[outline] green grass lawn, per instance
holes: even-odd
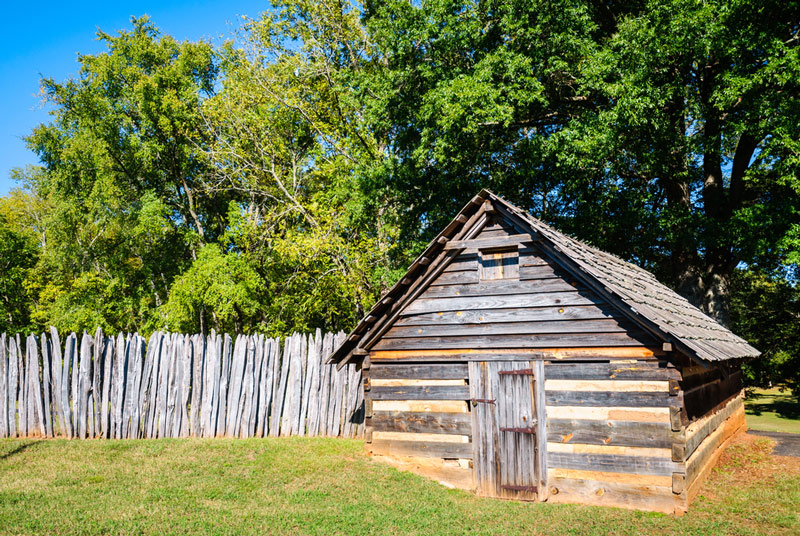
[[[749,391],[745,403],[747,424],[750,429],[762,431],[800,433],[800,403],[788,389],[781,391],[778,387],[766,390],[756,389]]]
[[[800,534],[800,467],[780,465],[768,454],[770,439],[751,440],[733,447],[686,516],[675,516],[587,506],[522,503],[479,498],[467,492],[449,489],[421,477],[399,471],[367,457],[360,441],[335,439],[279,438],[240,440],[144,440],[134,441],[0,440],[0,534],[526,534]]]

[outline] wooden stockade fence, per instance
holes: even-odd
[[[353,364],[338,370],[323,362],[345,335],[319,332],[309,335],[295,334],[282,340],[261,335],[238,335],[234,341],[228,334],[192,335],[156,332],[147,341],[137,333],[107,337],[99,328],[94,336],[69,334],[63,343],[55,327],[38,337],[0,336],[0,437],[137,438],[186,437],[255,437],[296,435],[362,437],[364,418],[361,372]]]

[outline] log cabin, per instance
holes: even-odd
[[[363,369],[367,448],[372,455],[454,487],[474,490],[479,495],[510,499],[604,505],[672,513],[684,513],[733,435],[745,429],[741,362],[760,353],[641,268],[559,232],[487,190],[480,191],[412,264],[406,275],[391,288],[328,359],[332,364],[359,363]]]

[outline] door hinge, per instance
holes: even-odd
[[[473,407],[480,403],[495,404],[495,399],[481,399],[473,398],[469,400],[472,403]]]
[[[520,369],[518,370],[502,371],[498,371],[499,376],[500,375],[528,375],[532,376],[535,375],[534,371],[531,369]]]

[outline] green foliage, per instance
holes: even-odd
[[[28,225],[23,211],[29,199],[17,189],[8,197],[0,199],[0,332],[12,331],[21,328],[29,328],[31,324],[32,297],[25,283],[39,258],[35,236]]]
[[[34,327],[136,329],[267,331],[274,335],[314,329],[349,329],[399,276],[410,261],[468,199],[485,186],[561,228],[651,270],[708,313],[731,325],[766,353],[748,372],[754,384],[796,378],[796,271],[800,252],[800,43],[797,1],[649,0],[555,4],[544,0],[471,2],[444,0],[368,2],[281,0],[257,18],[245,18],[234,40],[215,50],[207,42],[178,43],[142,17],[118,35],[98,34],[107,51],[80,57],[80,75],[62,82],[44,78],[42,87],[53,117],[27,138],[42,166],[17,172],[27,190],[5,199],[0,226],[7,258],[5,329]]]
[[[777,275],[771,275],[756,271],[737,271],[734,281],[731,306],[733,329],[740,335],[756,346],[762,353],[762,357],[745,364],[745,373],[748,384],[763,387],[785,384],[794,389],[795,395],[800,397],[800,287]]]
[[[236,253],[224,253],[217,244],[207,244],[199,250],[197,260],[182,274],[177,278],[171,287],[168,301],[162,309],[168,328],[176,331],[193,332],[204,323],[203,315],[212,317],[216,326],[222,330],[238,333],[258,325],[261,309],[258,299],[262,282],[258,275],[249,264],[247,259]]]

